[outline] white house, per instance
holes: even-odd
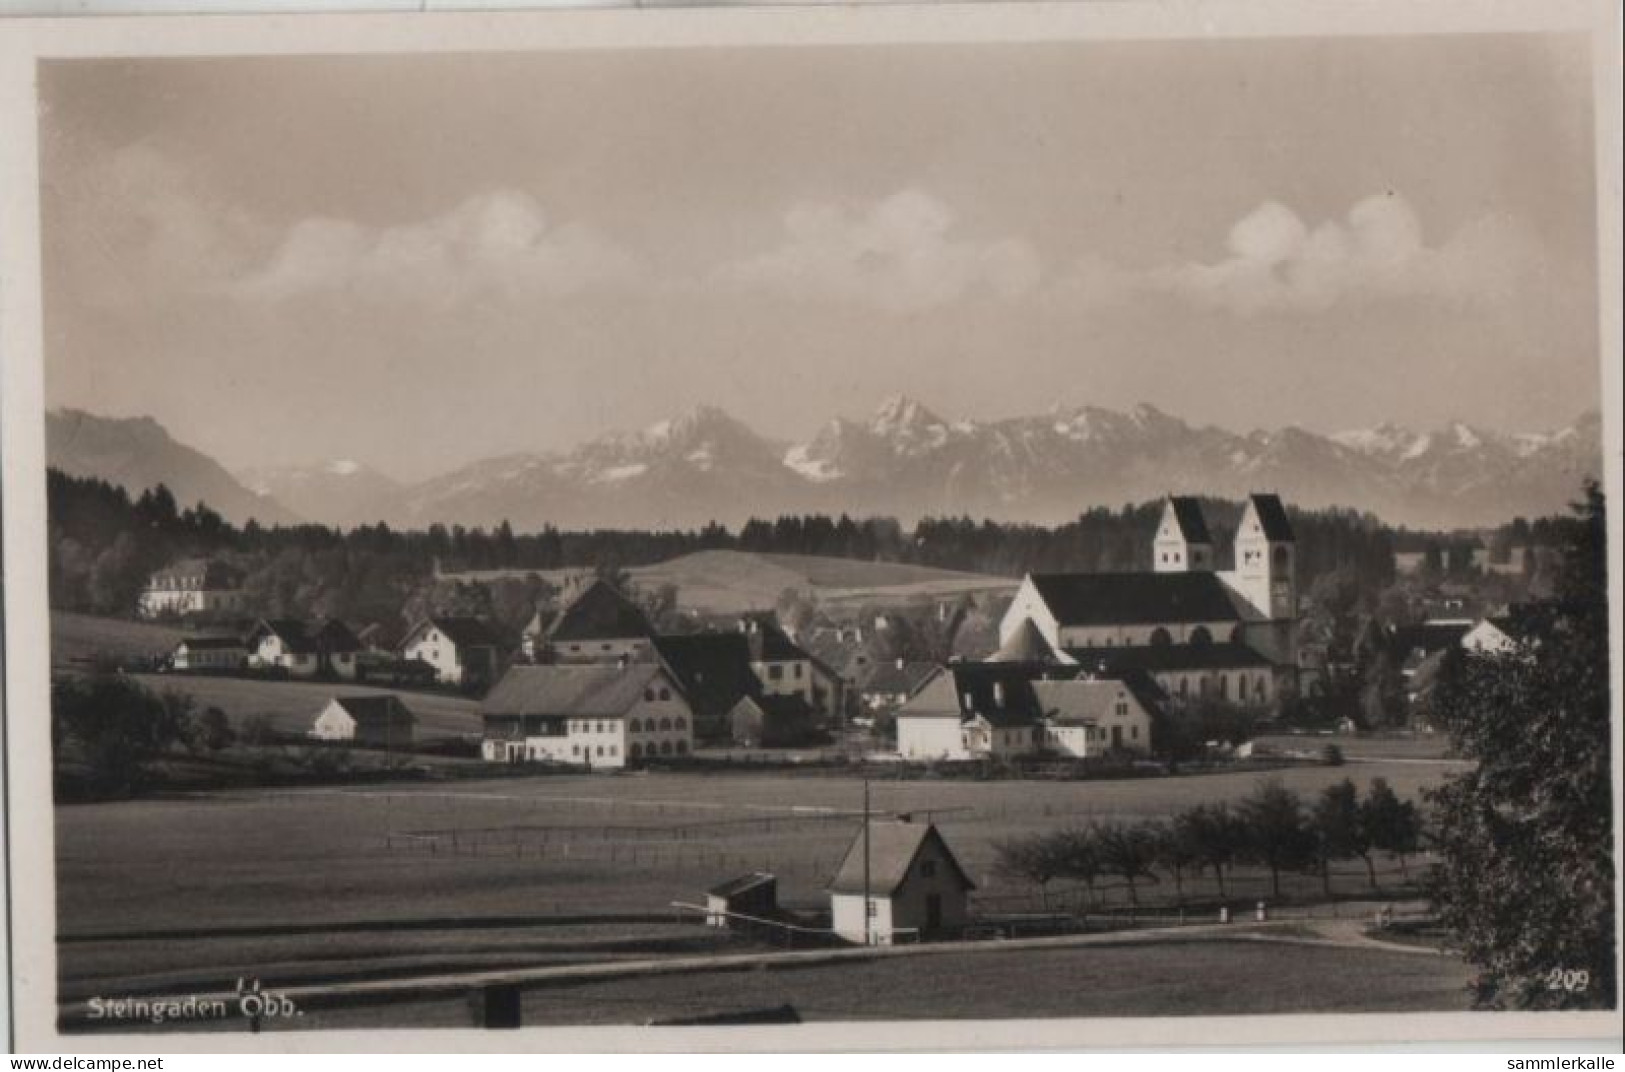
[[[242,571],[226,563],[214,559],[193,558],[179,561],[153,573],[139,597],[137,611],[141,618],[240,613],[246,608],[246,598],[242,588],[244,576]]]
[[[335,696],[317,715],[309,732],[310,737],[317,740],[350,742],[380,748],[399,748],[410,744],[413,739],[416,721],[414,714],[395,695]]]
[[[1089,759],[1109,752],[1149,754],[1152,749],[1152,698],[1156,686],[1137,674],[1138,687],[1126,677],[1096,676],[1079,667],[1038,668],[1025,663],[954,663],[940,669],[896,713],[898,754],[908,760],[952,760],[1049,754]]]
[[[545,632],[541,632],[540,614],[524,630],[523,647],[528,656],[538,661],[568,663],[617,663],[623,659],[638,660],[649,656],[655,631],[643,610],[605,581],[596,578],[585,585],[563,609]]]
[[[752,615],[741,619],[739,626],[749,645],[751,666],[759,681],[763,694],[770,696],[800,695],[817,712],[826,726],[838,723],[845,703],[845,682],[835,670],[796,643],[777,623],[771,615]]]
[[[933,824],[898,821],[871,821],[855,836],[830,886],[833,931],[843,938],[857,944],[880,945],[927,938],[961,929],[969,919],[968,895],[975,885]]]
[[[242,639],[235,636],[189,636],[180,641],[173,650],[169,660],[170,666],[176,671],[226,671],[240,669],[249,654]]]
[[[449,684],[461,684],[467,682],[488,682],[495,679],[500,669],[502,645],[493,628],[482,619],[466,616],[433,616],[423,620],[411,629],[398,648],[401,659],[419,660],[434,668],[438,682]]]
[[[510,668],[481,703],[484,732],[482,755],[491,762],[542,762],[570,764],[599,769],[617,769],[649,759],[687,756],[693,749],[693,713],[670,673],[659,663],[519,665]]]
[[[330,677],[349,680],[356,676],[356,658],[361,649],[360,642],[344,624],[335,619],[309,623],[293,619],[261,619],[255,626],[247,640],[247,667],[254,669],[279,669],[294,677]]]

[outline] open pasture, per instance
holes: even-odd
[[[172,626],[59,611],[50,613],[51,664],[55,667],[69,667],[96,658],[151,658],[168,654],[188,632]]]
[[[193,695],[199,711],[211,706],[221,708],[237,728],[251,716],[266,715],[275,731],[296,735],[307,734],[316,715],[335,696],[396,694],[418,718],[416,733],[418,740],[480,734],[482,726],[477,701],[462,697],[340,682],[282,681],[202,675],[156,674],[134,676],[154,692],[169,689]]]
[[[283,981],[486,959],[586,955],[555,947],[559,925],[598,922],[616,939],[636,934],[635,925],[675,925],[671,901],[698,901],[709,885],[749,870],[768,869],[779,875],[782,901],[809,909],[825,908],[824,886],[859,829],[862,784],[851,776],[655,774],[617,776],[555,775],[456,783],[275,791],[244,790],[162,799],[58,807],[56,814],[59,951],[63,992],[124,989],[118,982],[183,972],[193,982],[226,979],[260,964]],[[876,814],[932,815],[980,888],[985,907],[997,911],[1031,906],[1031,889],[1010,886],[991,872],[996,840],[1096,818],[1152,818],[1202,800],[1237,800],[1253,789],[1258,773],[1104,782],[876,781],[870,789]],[[1307,797],[1345,775],[1362,784],[1381,773],[1406,797],[1438,778],[1437,767],[1352,764],[1341,768],[1299,768],[1279,772],[1281,780]],[[1238,871],[1229,883],[1230,900],[1244,904],[1265,890],[1262,874]],[[1336,875],[1337,892],[1356,897],[1366,891],[1363,870],[1356,862]],[[1171,903],[1171,883],[1141,888],[1145,903]],[[1295,876],[1289,890],[1309,894],[1319,880]],[[1107,902],[1123,907],[1125,891],[1105,890]],[[1187,886],[1187,895],[1212,897],[1212,888]],[[1399,879],[1389,866],[1382,879],[1390,887]]]

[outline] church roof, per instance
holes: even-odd
[[[1237,621],[1242,617],[1221,579],[1209,572],[1133,572],[1088,574],[1032,574],[1030,579],[1059,626],[1072,626]]]
[[[1294,534],[1284,506],[1278,495],[1271,493],[1260,493],[1250,496],[1251,502],[1257,514],[1266,539],[1273,542],[1290,542],[1294,540]]]
[[[1207,544],[1212,542],[1198,498],[1186,496],[1169,496],[1169,502],[1173,509],[1176,522],[1184,539],[1191,543]]]
[[[1019,626],[994,654],[988,657],[987,661],[997,663],[1036,663],[1057,661],[1055,652],[1030,618],[1024,618]]]
[[[1273,665],[1268,658],[1246,644],[1234,642],[1217,642],[1205,644],[1179,644],[1119,647],[1067,648],[1067,655],[1086,668],[1116,674],[1132,671],[1159,672],[1264,668]]]

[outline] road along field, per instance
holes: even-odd
[[[782,901],[812,908],[825,906],[824,886],[859,828],[862,784],[852,776],[671,774],[566,775],[368,788],[220,792],[167,799],[67,806],[56,809],[59,964],[63,997],[205,987],[253,970],[270,986],[491,964],[534,964],[691,949],[715,938],[675,919],[671,901],[695,901],[715,882],[761,867],[779,874]],[[1202,800],[1236,800],[1251,791],[1261,776],[1249,773],[1105,782],[876,782],[871,789],[876,812],[933,816],[977,883],[984,909],[1033,908],[1031,890],[1006,884],[992,873],[993,845],[1000,838],[1101,818],[1150,818]],[[1333,780],[1384,776],[1406,797],[1440,778],[1436,766],[1352,763],[1342,768],[1294,768],[1278,773],[1282,782],[1308,797]],[[1264,893],[1266,877],[1238,871],[1227,891],[1239,909]],[[1335,876],[1338,894],[1364,896],[1364,868],[1356,862]],[[1169,882],[1141,889],[1146,903],[1172,900]],[[1317,891],[1318,880],[1294,876],[1289,893]],[[1392,889],[1401,876],[1385,861],[1381,880]],[[1189,896],[1213,897],[1212,883],[1186,887]],[[1120,887],[1105,893],[1111,904],[1126,904]]]

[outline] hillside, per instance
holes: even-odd
[[[892,606],[968,593],[1013,591],[1018,581],[1012,579],[898,563],[864,561],[828,556],[759,553],[725,550],[695,552],[653,565],[632,568],[628,571],[636,585],[650,589],[669,584],[676,585],[681,607],[707,614],[728,614],[771,609],[786,588],[806,593],[825,605],[869,605]],[[447,579],[487,580],[504,575],[524,576],[530,570],[482,571],[446,575]],[[586,570],[536,571],[555,584],[562,584]]]

